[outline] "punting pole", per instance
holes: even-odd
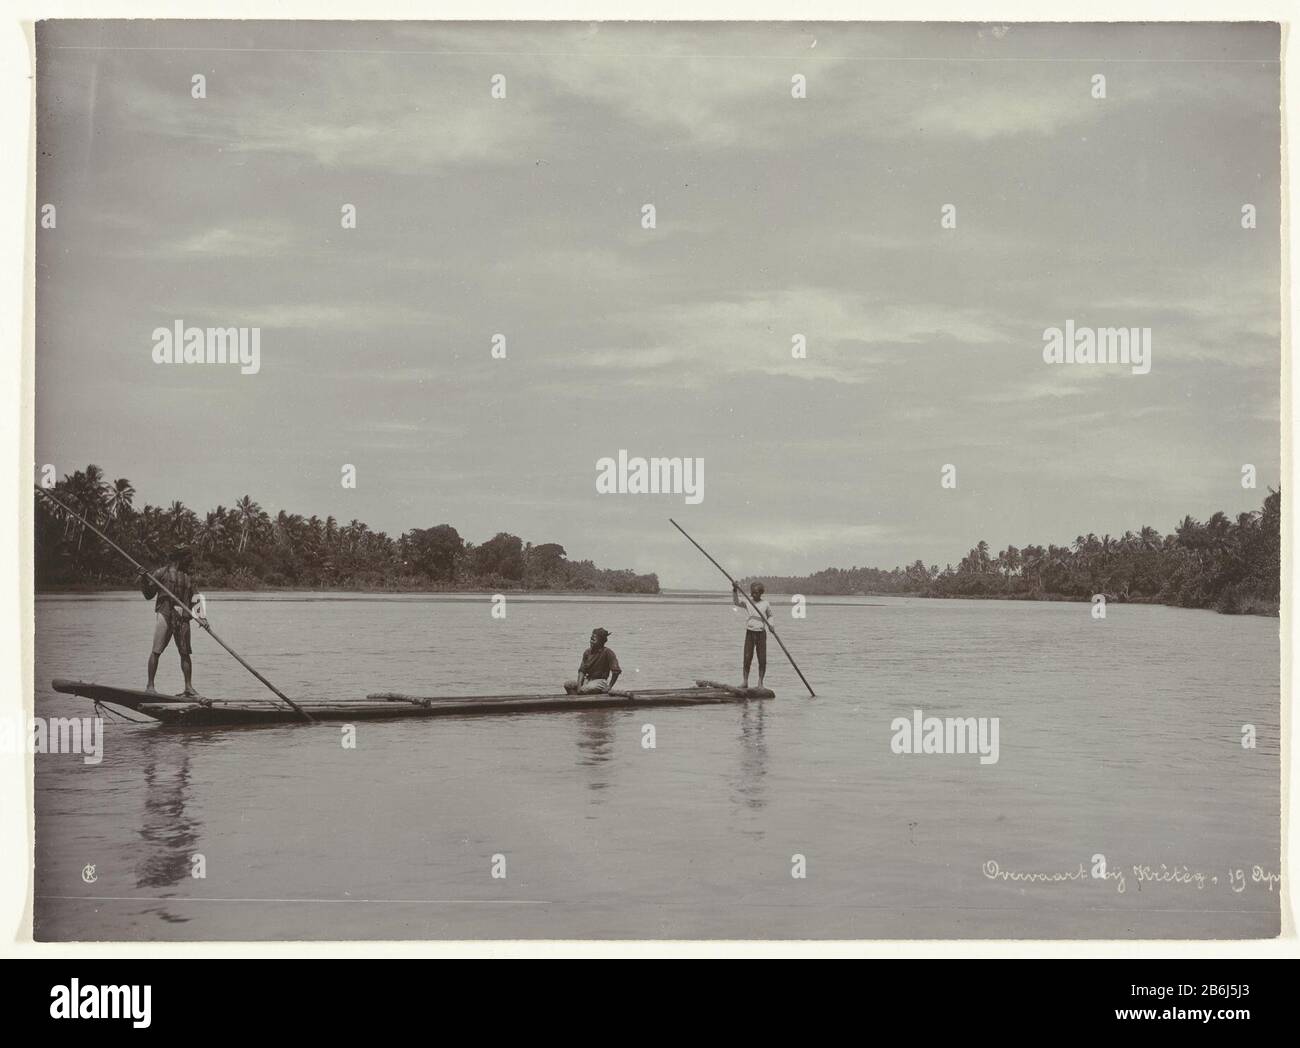
[[[738,591],[757,613],[758,609],[748,595],[744,593],[731,575],[697,542],[674,520],[670,518],[670,522],[716,567],[724,574],[731,583],[734,591]],[[790,662],[795,671],[808,690],[811,697],[815,697],[815,693],[812,687],[806,679],[770,621],[766,624]]]
[[[310,715],[246,661],[217,635],[205,620],[196,616],[166,587],[123,549],[81,515],[40,487],[35,487],[36,491],[86,526],[107,544],[119,553],[160,590],[168,596],[191,619],[199,624],[212,638],[263,684],[307,722],[314,722]]]

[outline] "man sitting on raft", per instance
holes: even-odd
[[[577,679],[565,682],[564,689],[569,694],[605,693],[611,691],[622,671],[614,651],[606,646],[610,631],[597,627],[591,634],[589,647],[582,656]]]

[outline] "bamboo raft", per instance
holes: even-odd
[[[618,709],[706,705],[775,698],[771,689],[745,689],[702,679],[689,688],[615,690],[608,693],[459,696],[424,696],[387,692],[370,694],[362,702],[302,701],[296,703],[316,721],[342,721]],[[291,708],[262,702],[212,700],[202,697],[195,699],[94,683],[56,679],[51,683],[55,691],[80,696],[100,703],[126,708],[168,725],[202,727],[303,723],[303,718]]]

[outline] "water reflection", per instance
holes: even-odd
[[[738,804],[751,811],[761,811],[766,805],[766,783],[768,755],[764,729],[765,701],[745,702],[741,708],[740,732],[739,737],[741,744],[737,777],[733,781],[734,797]],[[761,826],[751,834],[759,839],[764,835]]]
[[[192,746],[203,744],[194,736],[160,731],[150,731],[143,741],[144,759],[142,768],[144,781],[143,810],[137,834],[145,847],[136,865],[136,887],[147,891],[178,886],[191,876],[192,860],[199,839],[201,826],[187,811],[192,785]],[[182,923],[188,919],[164,910],[155,913],[165,921]]]
[[[592,770],[588,773],[588,788],[596,793],[599,799],[599,791],[607,789],[610,784],[606,766],[613,754],[613,738],[614,713],[606,709],[576,713],[579,730],[577,742],[579,765]]]

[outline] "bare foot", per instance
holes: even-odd
[[[145,692],[152,693],[156,694],[156,686],[151,682],[146,685]]]
[[[182,691],[184,692],[178,693],[178,697],[197,698],[199,697],[199,693],[191,687],[188,687]]]

